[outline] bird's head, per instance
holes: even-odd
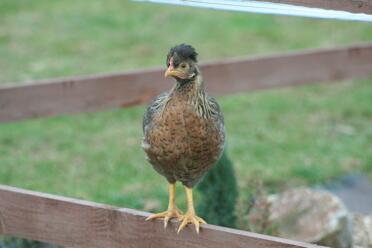
[[[171,48],[167,56],[166,65],[167,65],[167,69],[165,73],[165,77],[171,77],[175,78],[179,82],[184,83],[194,81],[196,77],[200,72],[197,66],[197,54],[195,50],[191,45],[181,44]]]

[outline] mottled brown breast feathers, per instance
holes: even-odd
[[[144,136],[143,147],[148,157],[149,161],[158,172],[167,178],[169,182],[181,181],[185,185],[191,187],[203,176],[203,174],[213,166],[219,158],[223,150],[225,134],[223,123],[223,118],[218,105],[214,99],[208,97],[203,90],[201,91],[194,84],[180,86],[167,94],[162,94],[151,103],[144,118]]]

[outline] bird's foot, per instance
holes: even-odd
[[[201,218],[199,217],[195,214],[195,211],[187,211],[185,215],[182,216],[178,219],[182,222],[181,223],[179,227],[177,232],[179,233],[182,229],[190,223],[195,225],[196,231],[198,233],[199,233],[200,225],[200,223],[205,224],[207,223]]]
[[[150,215],[150,216],[146,218],[146,221],[154,219],[163,218],[164,218],[164,228],[166,228],[168,224],[168,221],[172,218],[176,218],[180,219],[182,216],[182,212],[176,207],[172,207],[174,208],[171,208],[166,211],[159,213]]]

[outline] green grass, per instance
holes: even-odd
[[[166,53],[171,45],[183,42],[194,44],[202,60],[285,51],[303,48],[326,47],[372,40],[372,24],[223,12],[116,1],[20,1],[2,0],[0,6],[0,83],[55,77],[120,71],[146,67],[164,65]],[[228,151],[235,164],[241,193],[250,190],[255,179],[259,178],[270,191],[277,191],[287,187],[320,183],[349,172],[361,171],[372,178],[372,80],[356,80],[327,85],[280,89],[219,97],[225,116],[228,135]],[[42,191],[140,209],[160,209],[165,207],[167,194],[165,181],[147,163],[140,147],[143,106],[134,108],[25,121],[0,125],[0,183]],[[177,201],[184,205],[184,193],[177,195]]]
[[[109,0],[105,1],[94,0],[90,1],[57,1],[41,0],[37,1],[19,0],[1,0],[0,5],[0,82],[20,81],[78,74],[87,74],[125,70],[165,64],[165,55],[171,45],[183,42],[191,43],[197,47],[201,60],[283,51],[303,48],[324,47],[355,42],[372,40],[372,25],[368,23],[329,21],[300,18],[228,12],[160,5]]]

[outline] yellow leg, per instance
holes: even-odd
[[[181,216],[180,221],[182,222],[181,223],[178,229],[178,233],[186,226],[190,223],[194,224],[196,229],[196,232],[199,233],[200,225],[200,223],[206,224],[206,222],[201,218],[196,215],[193,203],[192,189],[187,187],[185,187],[187,199],[188,209],[185,215]]]
[[[173,184],[169,184],[169,202],[167,211],[162,212],[157,214],[153,214],[149,216],[146,220],[147,221],[148,220],[160,218],[164,218],[164,228],[166,228],[169,220],[174,217],[179,218],[181,217],[182,213],[175,205],[175,197],[176,185],[174,182]]]

